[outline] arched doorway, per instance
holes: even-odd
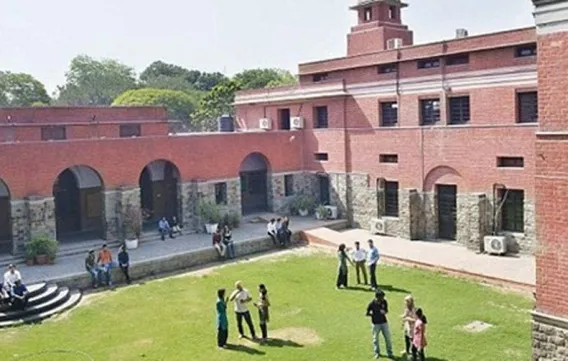
[[[10,193],[8,188],[6,184],[0,179],[0,253],[12,253],[12,246],[11,215],[11,210]]]
[[[155,223],[159,218],[164,217],[170,219],[174,216],[179,217],[178,185],[180,178],[179,169],[172,163],[165,160],[156,160],[147,165],[143,170],[139,180],[141,205],[144,216],[145,224],[149,227],[156,227]]]
[[[269,163],[265,156],[259,153],[252,153],[245,158],[240,167],[241,196],[242,214],[249,214],[259,212],[265,212],[269,210],[268,196],[269,184],[268,173],[269,175]]]
[[[86,239],[103,237],[104,198],[103,193],[103,183],[101,178],[95,170],[87,166],[72,166],[60,173],[55,182],[53,188],[53,192],[55,207],[57,238],[61,241],[82,240]]]

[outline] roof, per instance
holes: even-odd
[[[401,8],[407,7],[409,5],[405,3],[404,3],[400,0],[358,0],[358,3],[355,5],[350,7],[351,10],[357,10],[361,8],[367,7],[377,3],[386,3],[390,5],[398,6]]]

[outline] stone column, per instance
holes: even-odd
[[[375,182],[370,181],[369,175],[363,174],[349,174],[349,190],[351,194],[350,199],[349,211],[352,215],[352,223],[354,227],[365,229],[370,229],[371,219],[379,217],[379,209],[378,196]]]
[[[317,174],[310,172],[303,172],[294,174],[294,191],[296,195],[301,194],[305,194],[316,198],[318,194]]]
[[[12,243],[12,254],[17,255],[23,253],[25,249],[25,244],[29,238],[29,224],[27,206],[27,202],[24,200],[11,200],[11,211]]]
[[[332,206],[336,206],[338,210],[338,217],[346,217],[350,220],[352,219],[352,215],[348,211],[348,175],[344,173],[329,173],[330,183],[330,202]]]
[[[457,242],[465,246],[472,251],[483,251],[483,237],[488,234],[488,226],[490,219],[487,219],[489,205],[488,200],[485,194],[459,194],[457,198],[457,231],[456,238]]]
[[[118,209],[117,204],[119,203],[120,191],[114,190],[109,190],[104,192],[104,197],[103,218],[104,222],[103,226],[104,234],[104,239],[109,241],[118,239],[121,237],[122,233],[119,227],[119,222],[120,218],[117,213]]]
[[[414,240],[422,238],[421,226],[422,210],[422,200],[419,192],[415,189],[401,189],[399,192],[399,232],[398,236],[404,238]]]
[[[40,197],[29,197],[27,200],[27,209],[29,225],[29,237],[32,238],[39,235],[45,235],[57,239],[56,226],[55,205],[53,196],[44,198]]]
[[[423,237],[429,240],[433,240],[438,238],[438,216],[437,197],[435,192],[426,192],[422,194],[422,203],[423,215],[421,223],[421,229],[423,233]]]
[[[197,226],[197,182],[191,181],[192,182],[180,183],[179,186],[179,192],[181,196],[181,218],[180,220],[184,226],[188,230],[194,230]]]
[[[271,176],[272,198],[272,208],[273,212],[278,213],[285,213],[286,209],[287,201],[285,195],[285,186],[284,182],[285,176],[284,174],[274,174]]]
[[[136,187],[122,187],[116,191],[116,211],[117,225],[117,234],[119,235],[119,239],[123,238],[124,236],[123,222],[126,211],[131,207],[135,209],[140,209],[141,205],[140,192],[140,188]]]
[[[535,207],[535,203],[525,198],[524,205],[524,240],[522,245],[521,243],[521,252],[533,254],[535,252],[537,240],[536,240]]]

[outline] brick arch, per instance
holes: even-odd
[[[239,172],[261,171],[265,171],[270,173],[271,169],[271,164],[267,157],[263,154],[259,152],[254,152],[249,154],[244,158],[239,167]]]
[[[155,159],[144,166],[140,172],[140,178],[146,169],[150,174],[153,181],[159,180],[163,180],[166,167],[171,166],[174,172],[173,175],[178,181],[181,180],[179,167],[175,163],[170,160],[166,159]]]
[[[171,220],[173,217],[180,218],[181,208],[181,193],[179,189],[181,180],[179,167],[172,161],[165,159],[156,159],[146,164],[142,169],[139,176],[138,183],[140,191],[140,206],[143,211],[146,227],[154,227],[157,220],[163,217]]]
[[[464,181],[462,176],[457,170],[450,166],[442,165],[433,168],[429,171],[424,179],[423,186],[423,190],[426,192],[430,192],[435,190],[436,184],[454,184],[458,185],[463,186]]]
[[[101,174],[98,170],[91,166],[83,164],[79,164],[77,165],[72,165],[60,170],[54,180],[53,184],[55,185],[60,177],[65,171],[69,170],[75,177],[77,181],[79,188],[90,188],[99,187],[104,190],[105,187],[103,178]]]
[[[10,190],[6,182],[1,178],[0,179],[0,198],[10,198]]]

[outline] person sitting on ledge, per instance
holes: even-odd
[[[85,268],[86,270],[89,274],[91,278],[92,286],[93,288],[97,288],[100,280],[99,279],[99,268],[98,270],[95,254],[93,249],[91,249],[88,253],[86,258],[85,259]]]
[[[10,305],[10,301],[11,299],[10,295],[6,290],[2,281],[0,279],[0,309]]]
[[[161,236],[161,240],[165,242],[165,236],[167,233],[171,239],[175,238],[173,234],[172,228],[171,228],[169,223],[168,222],[165,217],[162,217],[158,223],[158,228]]]
[[[112,285],[112,261],[113,263],[112,254],[105,244],[103,244],[100,250],[98,255],[97,262],[99,265],[100,272],[105,275],[105,281],[110,288]]]
[[[8,267],[8,271],[4,274],[4,287],[7,292],[10,293],[12,288],[15,286],[16,281],[20,280],[21,282],[21,274],[16,268],[14,264],[10,264]]]
[[[12,297],[12,307],[18,310],[22,310],[26,308],[28,301],[28,290],[26,286],[22,284],[21,280],[17,280],[16,283],[12,289],[11,295]]]
[[[276,226],[276,221],[273,217],[267,225],[267,233],[273,241],[274,245],[277,245],[278,243],[277,239]]]
[[[176,216],[174,216],[173,215],[171,224],[172,232],[174,235],[177,234],[182,235],[182,227],[179,223]]]
[[[222,242],[222,237],[221,232],[219,227],[218,226],[212,236],[212,242],[213,246],[217,251],[220,257],[225,257],[226,249],[223,243]]]

